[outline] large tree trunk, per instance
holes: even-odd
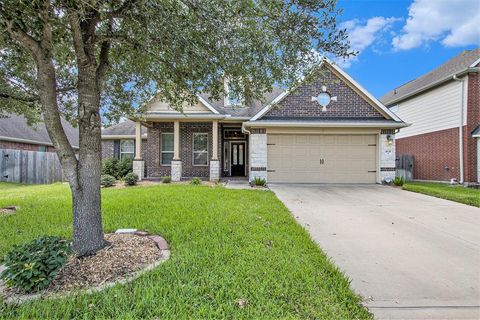
[[[100,103],[100,91],[98,83],[96,79],[96,70],[90,63],[79,67],[78,85],[79,121],[79,157],[77,174],[78,186],[72,186],[73,206],[73,250],[80,256],[92,254],[104,247],[106,243],[104,237],[102,225],[101,206],[101,187],[100,183],[101,175],[101,121],[99,113]]]

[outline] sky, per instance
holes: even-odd
[[[352,49],[360,52],[357,56],[346,61],[341,60],[337,62],[343,69],[373,95],[379,98],[387,92],[407,82],[416,78],[440,65],[464,50],[480,47],[480,0],[338,0],[337,8],[343,8],[343,13],[338,17],[339,26],[348,30]]]

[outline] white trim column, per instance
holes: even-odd
[[[141,122],[136,120],[135,125],[135,155],[132,166],[133,170],[132,171],[136,174],[137,174],[139,180],[142,180],[144,178],[145,168],[144,160],[142,158],[141,146],[142,142],[141,131]]]
[[[219,181],[220,177],[220,162],[218,156],[218,121],[216,120],[212,122],[212,158],[210,161],[210,181]]]
[[[174,154],[173,159],[171,163],[171,175],[172,181],[180,181],[182,176],[182,162],[180,156],[180,123],[177,119],[174,122]]]

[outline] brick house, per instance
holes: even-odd
[[[473,183],[480,181],[480,81],[479,73],[480,59],[480,49],[464,51],[432,71],[389,92],[380,99],[383,103],[411,126],[401,129],[396,135],[396,150],[397,156],[404,154],[414,155],[414,179],[444,181],[455,179],[460,182]]]
[[[395,174],[395,145],[394,134],[397,129],[408,125],[365,90],[338,66],[325,59],[317,66],[320,76],[314,81],[300,84],[290,92],[276,87],[260,101],[244,101],[227,97],[217,101],[210,99],[208,94],[197,95],[197,103],[183,106],[183,113],[178,112],[157,97],[153,97],[146,105],[147,111],[132,120],[102,131],[104,157],[134,155],[134,171],[142,178],[169,176],[175,181],[195,177],[207,178],[213,181],[226,177],[247,177],[250,181],[257,177],[265,179],[269,182],[326,183],[379,183],[385,179],[392,179]]]
[[[7,149],[33,151],[48,152],[55,152],[55,150],[47,132],[45,125],[41,122],[31,126],[28,125],[26,118],[22,115],[11,114],[8,114],[0,116],[0,149]],[[79,143],[79,138],[78,129],[74,128],[70,123],[62,119],[62,124],[70,144],[76,149],[78,149]]]

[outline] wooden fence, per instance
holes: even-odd
[[[60,181],[64,181],[60,163],[56,153],[52,152],[46,152],[30,151],[6,149],[0,149],[0,181],[35,184],[46,184]]]
[[[402,154],[396,159],[396,175],[399,176],[403,177],[406,181],[410,181],[413,180],[414,160],[414,155]]]

